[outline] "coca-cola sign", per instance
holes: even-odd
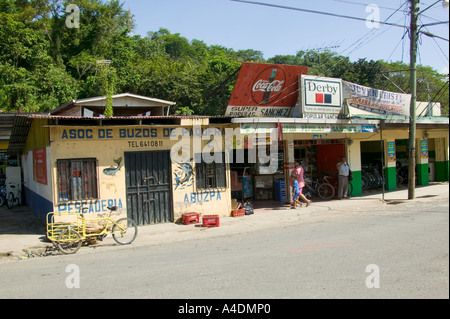
[[[268,67],[258,74],[255,80],[254,84],[252,88],[252,96],[253,100],[256,104],[263,105],[270,105],[270,103],[275,101],[282,92],[284,88],[286,81],[285,72],[281,68],[275,67]]]
[[[307,73],[308,67],[270,64],[251,63],[243,63],[225,115],[235,117],[259,117],[263,116],[272,117],[288,117],[298,101],[298,79],[299,75]]]
[[[282,89],[285,82],[286,81],[282,81],[276,80],[272,82],[260,79],[253,87],[253,92],[259,92],[257,91],[264,92],[280,92]]]

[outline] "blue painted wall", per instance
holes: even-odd
[[[25,187],[24,186],[25,198],[25,203],[30,209],[36,217],[44,222],[46,221],[46,217],[48,213],[53,211],[53,203],[50,201],[41,196],[36,193]]]

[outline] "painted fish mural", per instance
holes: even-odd
[[[108,168],[103,169],[103,173],[106,175],[111,176],[115,176],[117,172],[121,169],[122,165],[122,157],[119,158],[114,160],[114,161],[117,165],[117,167],[114,167],[112,166]]]
[[[192,184],[187,185],[183,185],[188,182],[193,182],[193,178],[194,174],[193,168],[191,164],[192,158],[184,163],[177,163],[180,167],[174,171],[175,179],[174,184],[175,182],[175,189],[179,189],[177,188],[180,187],[180,189],[184,189],[185,186],[191,186]]]

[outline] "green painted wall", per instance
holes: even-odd
[[[397,188],[397,182],[396,167],[389,167],[385,168],[385,178],[386,182],[385,184],[386,190],[396,190]]]
[[[362,192],[361,171],[352,171],[353,173],[353,179],[351,182],[351,183],[353,187],[352,196],[361,196],[362,194]]]
[[[418,164],[417,167],[417,184],[421,186],[428,185],[429,185],[429,168],[428,163],[424,164]]]
[[[449,161],[438,162],[437,160],[436,165],[436,181],[449,181]]]

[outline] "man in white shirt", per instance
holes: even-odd
[[[343,156],[340,161],[336,166],[338,170],[338,198],[339,200],[345,197],[348,198],[348,192],[349,184],[348,186],[349,181],[348,181],[350,169],[345,156]]]

